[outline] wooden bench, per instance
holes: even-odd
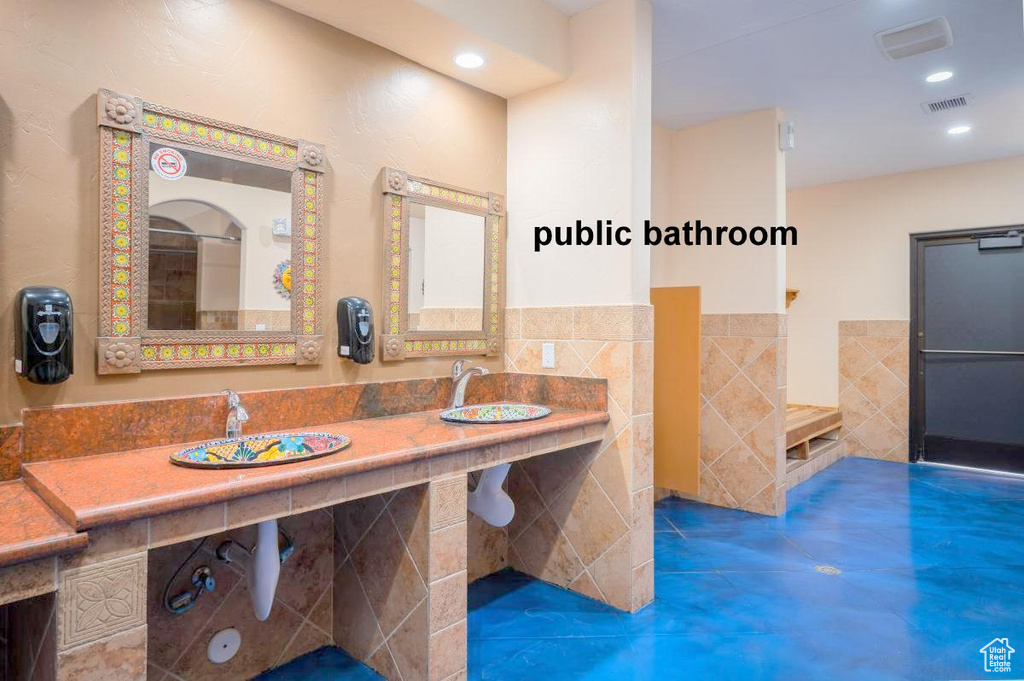
[[[839,409],[806,405],[788,405],[786,417],[787,421],[786,436],[787,458],[804,459],[810,458],[814,447],[812,440],[834,441],[839,439],[839,429],[842,424],[842,415]]]

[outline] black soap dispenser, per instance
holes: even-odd
[[[339,335],[338,356],[349,358],[360,364],[367,364],[373,361],[374,353],[374,336],[373,313],[372,308],[367,300],[355,296],[339,299],[337,310],[338,331]]]
[[[73,311],[71,298],[67,292],[58,287],[26,287],[17,294],[15,310],[16,314],[15,333],[15,372],[33,383],[48,385],[60,383],[68,379],[73,372]]]

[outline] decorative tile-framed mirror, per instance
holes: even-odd
[[[502,352],[504,333],[505,271],[505,216],[503,195],[469,190],[418,177],[398,169],[386,167],[381,172],[383,199],[383,288],[381,326],[381,355],[385,362],[421,357],[466,356],[498,356]]]
[[[226,366],[320,363],[323,344],[321,301],[325,154],[323,146],[226,123],[101,89],[97,95],[100,150],[100,316],[97,342],[99,374],[137,373],[142,370]]]

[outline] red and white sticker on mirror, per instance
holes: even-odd
[[[165,147],[156,150],[151,157],[151,164],[153,169],[161,178],[169,180],[178,180],[186,174],[187,168],[187,164],[185,159],[181,153],[174,149]]]

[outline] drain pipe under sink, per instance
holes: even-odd
[[[258,522],[256,546],[250,551],[230,552],[230,546],[233,542],[225,542],[218,550],[218,555],[223,561],[236,562],[244,568],[255,617],[261,621],[267,620],[271,611],[280,574],[282,559],[278,542],[279,533],[277,519]]]
[[[468,509],[489,524],[496,527],[503,527],[509,524],[515,515],[515,504],[502,487],[504,481],[510,468],[510,464],[505,463],[484,470],[481,475],[476,488],[468,494],[467,503]]]
[[[257,542],[252,555],[251,564],[246,569],[248,587],[250,591],[255,616],[262,622],[269,617],[280,574],[281,564],[278,541],[278,526],[277,519],[259,522],[257,529]]]

